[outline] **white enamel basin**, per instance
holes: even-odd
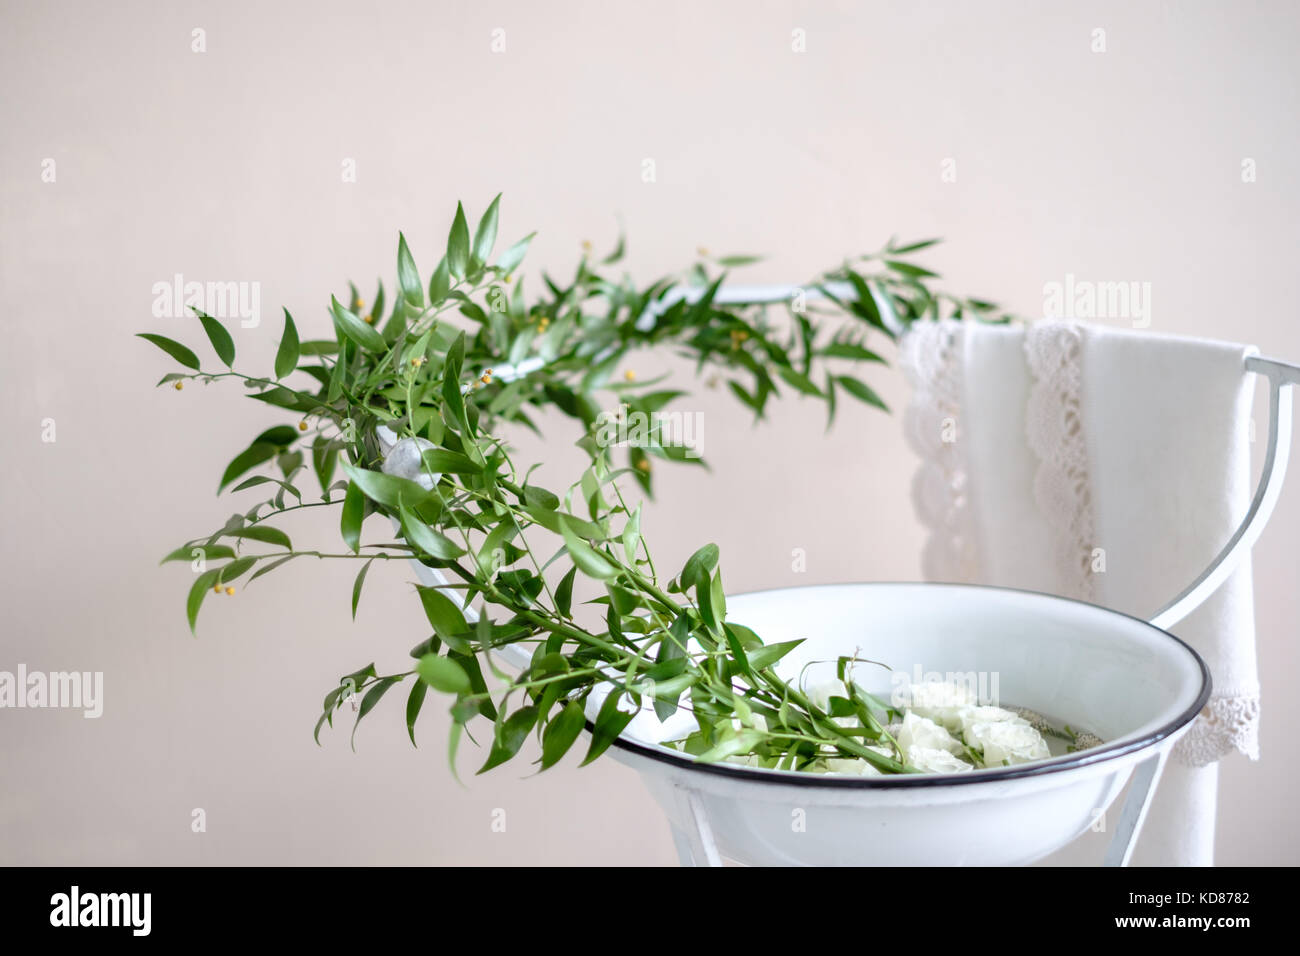
[[[1207,702],[1210,674],[1197,654],[1178,639],[1144,621],[1092,605],[1032,592],[964,585],[879,583],[796,587],[729,597],[727,620],[754,628],[766,642],[805,639],[780,665],[783,678],[796,679],[805,664],[855,654],[886,663],[898,673],[985,673],[1005,706],[1024,706],[1101,736],[1104,746],[1033,763],[961,774],[855,777],[756,769],[728,764],[703,764],[659,744],[665,731],[651,711],[641,712],[610,752],[639,771],[668,816],[680,849],[699,844],[700,825],[721,856],[750,865],[1006,865],[1031,863],[1057,850],[1093,826],[1110,807],[1137,766],[1169,749]],[[860,665],[858,673],[870,686],[874,669],[883,693],[890,691],[890,673]]]

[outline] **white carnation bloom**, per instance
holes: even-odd
[[[1026,721],[1017,717],[1010,720],[998,720],[973,723],[966,735],[966,741],[973,749],[982,750],[984,766],[997,767],[1006,764],[1017,764],[1051,757],[1046,741],[1042,735]]]
[[[381,469],[384,473],[416,482],[427,490],[432,489],[436,476],[430,474],[424,465],[422,457],[424,450],[436,447],[432,442],[422,438],[403,438],[395,443],[386,454]]]
[[[941,750],[954,754],[964,753],[961,743],[944,727],[929,718],[919,715],[912,711],[908,711],[896,736],[899,744],[906,753],[914,747]]]
[[[957,730],[971,746],[975,746],[971,741],[969,736],[972,728],[975,724],[1023,720],[1020,716],[1013,712],[1005,709],[993,706],[973,706],[959,709],[956,715],[957,721]]]
[[[928,681],[911,685],[908,692],[909,703],[906,709],[933,720],[951,730],[957,730],[960,725],[958,714],[964,708],[976,706],[978,702],[976,694],[964,684],[950,681]]]
[[[970,771],[974,769],[973,765],[963,760],[946,750],[936,749],[920,746],[913,746],[906,749],[907,763],[915,768],[926,772],[939,773],[950,773]]]
[[[804,687],[803,691],[809,702],[822,711],[829,713],[830,707],[830,698],[834,696],[849,697],[845,684],[837,679],[830,679],[817,682]],[[829,718],[840,726],[847,728],[856,727],[860,724],[856,717],[834,717]]]
[[[837,775],[866,776],[878,776],[882,775],[881,771],[865,760],[858,758],[831,758],[826,761],[826,773]]]
[[[847,696],[843,682],[835,679],[817,681],[804,687],[803,692],[810,702],[816,707],[824,711],[829,710],[829,701],[831,696]]]

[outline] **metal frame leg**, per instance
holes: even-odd
[[[723,863],[715,842],[712,830],[699,797],[694,791],[678,787],[677,794],[678,807],[689,823],[685,829],[672,824],[671,829],[674,842],[682,866],[698,866],[721,867]]]
[[[1125,867],[1129,864],[1137,839],[1153,798],[1156,786],[1168,755],[1166,748],[1136,766],[1115,833],[1108,847],[1103,864],[1107,867]]]
[[[1181,593],[1153,616],[1150,624],[1167,631],[1201,605],[1233,572],[1261,534],[1277,501],[1287,468],[1292,434],[1292,389],[1300,384],[1300,366],[1255,356],[1246,359],[1245,371],[1264,375],[1269,383],[1269,404],[1270,408],[1268,442],[1258,488],[1247,513],[1237,530],[1204,572]]]

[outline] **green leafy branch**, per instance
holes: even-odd
[[[432,634],[410,650],[411,666],[383,676],[371,664],[346,676],[325,696],[315,735],[352,701],[356,727],[393,687],[409,682],[405,717],[411,739],[430,688],[452,698],[450,760],[473,721],[492,725],[484,771],[515,757],[530,733],[540,738],[542,769],[557,763],[573,746],[594,709],[585,763],[601,755],[644,705],[664,719],[688,710],[695,728],[678,746],[702,761],[745,757],[763,767],[807,770],[835,757],[859,758],[890,774],[908,769],[888,729],[889,708],[852,685],[823,710],[775,670],[798,641],[766,645],[751,629],[729,620],[717,546],[707,544],[667,581],[658,575],[641,531],[641,508],[628,506],[620,482],[630,478],[651,493],[651,460],[694,461],[691,451],[654,429],[615,462],[616,445],[602,431],[600,394],[650,417],[685,395],[617,372],[636,349],[668,346],[719,378],[758,419],[784,389],[824,401],[832,421],[840,393],[884,410],[884,402],[853,369],[885,362],[876,341],[890,341],[916,319],[949,315],[1005,320],[992,304],[932,290],[933,273],[908,259],[934,241],[897,245],[843,264],[806,285],[824,298],[797,296],[779,304],[718,302],[727,269],[752,259],[703,256],[684,273],[641,287],[609,271],[624,255],[624,243],[598,262],[585,254],[567,283],[542,274],[543,291],[530,300],[517,273],[533,235],[525,236],[490,262],[498,231],[499,195],[471,231],[459,204],[441,257],[425,284],[402,235],[391,303],[381,282],[368,308],[355,286],[329,306],[333,338],[303,341],[287,309],[272,376],[237,372],[234,340],[215,317],[196,314],[222,369],[206,368],[190,347],[158,334],[141,335],[187,370],[164,375],[159,385],[239,380],[247,396],[293,417],[258,434],[225,468],[217,491],[262,488],[272,495],[163,559],[190,562],[197,573],[185,605],[192,630],[207,594],[228,592],[300,557],[361,561],[352,592],[353,616],[374,561],[415,560],[442,575],[447,587],[416,587]],[[557,494],[515,466],[505,432],[515,425],[537,430],[532,413],[552,406],[579,422],[588,464],[576,482]],[[300,550],[273,521],[300,509],[336,507],[343,550]],[[508,645],[527,648],[531,662],[517,674],[503,672],[495,658]],[[362,543],[366,519],[381,515],[397,540]],[[301,488],[309,469],[321,489],[318,501]]]

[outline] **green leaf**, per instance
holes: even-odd
[[[353,621],[355,620],[364,581],[369,568],[375,559],[371,558],[365,562],[356,577],[353,585],[351,609]]]
[[[425,450],[422,455],[425,465],[435,474],[481,474],[484,470],[484,466],[473,461],[464,455],[441,448],[431,448]]]
[[[697,550],[688,560],[684,566],[679,578],[681,585],[684,589],[695,584],[701,570],[710,572],[717,567],[720,557],[718,545],[710,543]]]
[[[894,260],[884,260],[884,264],[889,268],[903,275],[911,277],[932,278],[938,277],[938,274],[932,271],[910,263]]]
[[[408,697],[406,712],[406,720],[409,734],[412,744],[416,746],[414,727],[426,697],[429,685],[424,680],[418,680],[413,683],[411,691]]]
[[[445,300],[451,287],[451,279],[445,254],[440,260],[431,278],[429,289],[430,305],[437,305]]]
[[[327,492],[331,484],[333,475],[337,464],[339,449],[330,443],[321,441],[313,445],[312,454],[313,470],[314,470],[323,493]]]
[[[385,290],[381,279],[377,281],[377,291],[369,313],[376,323],[382,316],[384,310],[385,300]]]
[[[614,248],[607,256],[600,260],[602,265],[613,265],[622,259],[626,252],[626,236],[621,230],[618,239]]]
[[[458,279],[464,277],[468,264],[470,252],[470,242],[467,222],[462,204],[458,202],[456,214],[449,234],[446,257],[450,274]]]
[[[198,576],[191,588],[187,597],[186,608],[187,619],[192,633],[195,632],[197,616],[202,603],[207,595],[219,579],[220,568],[209,570]]]
[[[277,558],[276,560],[264,564],[250,577],[250,582],[272,571],[295,558],[303,556],[301,553],[295,553]]]
[[[485,263],[495,243],[498,229],[498,211],[501,194],[498,193],[479,222],[475,232],[472,248],[472,261],[478,265]]]
[[[720,575],[712,575],[702,567],[698,571],[695,581],[696,598],[703,621],[716,631],[721,632],[725,614],[725,600],[720,600],[722,596]]]
[[[198,313],[200,321],[219,359],[228,367],[232,367],[235,356],[235,346],[229,333],[221,323],[214,318],[203,313]]]
[[[450,727],[447,752],[449,766],[454,778],[459,782],[459,776],[456,765],[457,754],[460,740],[465,732],[464,724],[458,721],[453,721]]]
[[[639,503],[624,527],[622,535],[622,541],[627,562],[631,564],[635,561],[638,548],[641,541],[640,525],[641,519],[641,504]]]
[[[749,650],[747,655],[750,666],[756,670],[772,665],[778,661],[795,648],[802,644],[805,639],[798,639],[789,641],[771,644],[766,644],[760,647]]]
[[[268,443],[281,448],[289,446],[297,440],[299,432],[291,426],[279,425],[267,429],[254,439],[254,443]]]
[[[542,769],[547,769],[559,761],[575,742],[585,723],[584,711],[581,705],[575,701],[570,701],[559,714],[547,726],[542,738]]]
[[[281,379],[292,373],[297,367],[300,357],[300,347],[299,338],[294,321],[286,308],[284,312],[285,317],[284,330],[277,352],[274,365],[276,378]]]
[[[343,306],[336,297],[331,296],[331,310],[335,326],[339,333],[370,352],[384,353],[389,347],[380,332]]]
[[[878,354],[862,346],[850,343],[832,343],[818,350],[818,354],[828,357],[848,359],[858,361],[867,361],[885,363],[885,359]]]
[[[675,618],[669,628],[668,632],[661,641],[657,657],[657,663],[663,663],[674,660],[685,659],[691,630],[691,621],[686,615],[682,614]]]
[[[477,551],[476,564],[487,573],[504,568],[510,561],[504,547],[521,531],[514,519],[504,519],[485,538]],[[496,564],[498,550],[504,558],[503,564]]]
[[[273,527],[259,524],[228,533],[232,537],[254,540],[281,546],[288,550],[292,550],[292,546],[288,535],[282,531]]]
[[[417,307],[423,306],[424,300],[423,290],[416,266],[405,239],[404,234],[399,233],[398,266],[398,283],[404,297],[409,303]]]
[[[458,694],[468,690],[470,686],[470,679],[460,665],[446,657],[435,654],[429,654],[421,657],[416,666],[417,674],[422,681],[439,691]]]
[[[465,551],[445,536],[431,527],[407,508],[404,503],[399,502],[399,514],[403,533],[407,541],[425,554],[438,559],[453,560],[465,554]]]
[[[429,493],[418,483],[406,479],[376,471],[361,468],[344,462],[341,467],[350,480],[358,485],[369,499],[394,510],[403,500],[409,507],[416,507],[428,497]]]
[[[523,489],[523,499],[526,506],[539,508],[550,511],[558,509],[560,502],[558,496],[546,489],[536,485],[525,485]]]
[[[935,238],[910,243],[900,247],[891,247],[889,251],[895,254],[905,254],[921,250],[932,246],[941,242],[943,240]]]
[[[571,618],[572,598],[573,587],[577,569],[575,564],[564,576],[555,590],[555,601],[558,612],[565,618]]]
[[[566,523],[561,522],[560,529],[566,547],[576,566],[590,577],[605,580],[618,575],[619,569],[573,532]]]
[[[846,391],[860,400],[888,412],[888,407],[880,397],[869,386],[857,379],[846,376],[836,376],[836,382]]]
[[[347,365],[348,361],[348,355],[345,343],[340,343],[339,354],[331,371],[327,392],[327,401],[334,402],[340,397],[346,384],[348,373]]]
[[[468,432],[468,426],[465,401],[461,391],[460,374],[461,376],[465,346],[465,334],[461,332],[448,350],[443,373],[442,394],[447,410],[457,428]]]
[[[343,504],[340,524],[340,528],[343,539],[348,548],[355,553],[360,553],[360,535],[365,509],[365,496],[359,485],[355,482],[349,482]]]
[[[362,698],[352,733],[353,745],[355,749],[355,738],[356,730],[362,719],[369,714],[388,690],[402,679],[400,676],[387,676],[372,684]]]
[[[187,544],[176,549],[163,558],[160,564],[176,561],[192,562],[195,558],[194,552],[199,551],[204,561],[232,558],[236,555],[234,550],[228,546],[215,544],[211,545]]]
[[[777,371],[782,379],[802,393],[819,397],[822,395],[820,389],[806,376],[794,369],[786,366],[777,366]]]
[[[507,274],[513,272],[522,262],[525,257],[532,239],[536,236],[535,232],[526,236],[507,249],[497,260],[495,267],[503,273]]]
[[[748,753],[764,741],[764,734],[754,730],[744,730],[737,733],[727,735],[716,745],[699,756],[697,760],[701,762],[717,762],[729,757]]]
[[[167,337],[151,333],[140,333],[136,335],[154,344],[180,363],[197,371],[201,366],[198,358],[195,353],[183,345]]]
[[[618,702],[626,696],[622,691],[615,690],[608,695],[602,704],[595,722],[591,741],[587,754],[582,763],[585,766],[601,756],[621,733],[637,713],[634,707],[630,713],[618,709]]]
[[[219,568],[218,581],[213,583],[228,584],[236,580],[250,569],[258,560],[257,556],[246,556],[233,560]]]
[[[233,481],[254,467],[271,459],[279,452],[281,446],[269,442],[255,441],[229,463],[222,476],[218,489],[218,493]]]
[[[438,636],[446,640],[453,640],[470,629],[464,616],[462,608],[439,589],[431,587],[416,586],[427,618]]]
[[[517,711],[499,725],[488,759],[477,772],[481,774],[507,761],[517,754],[528,734],[536,722],[538,714],[537,707],[528,706]]]

